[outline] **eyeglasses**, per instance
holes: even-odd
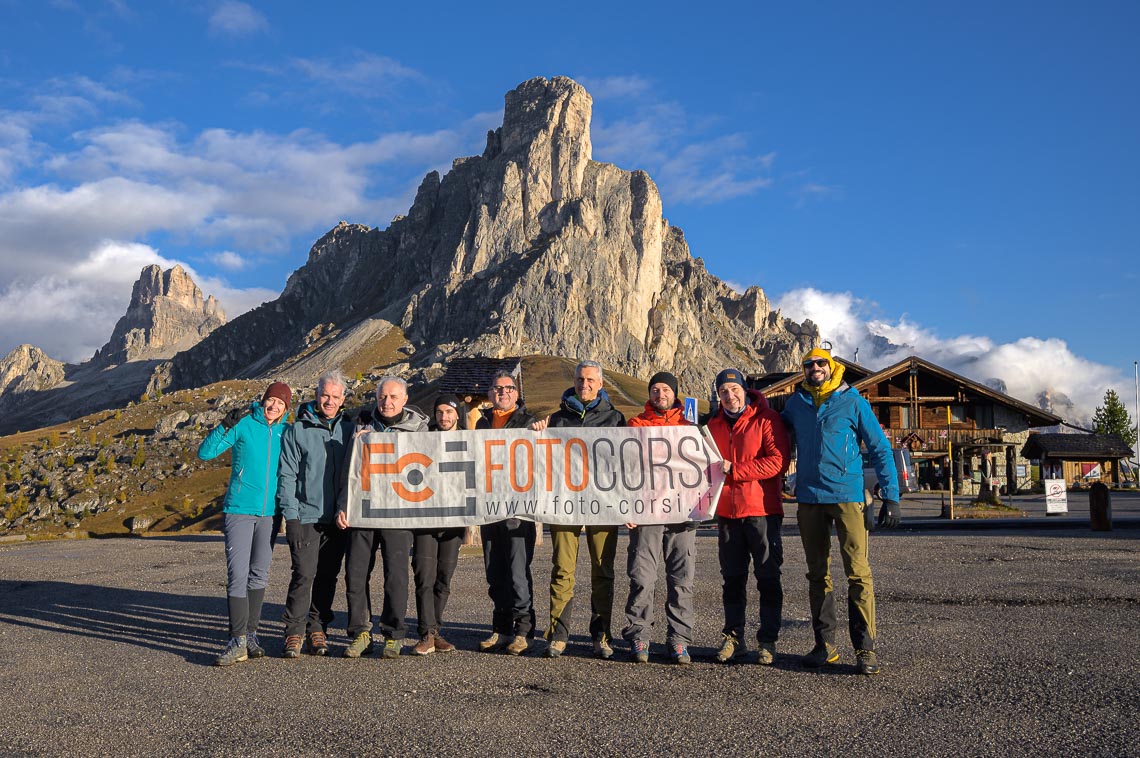
[[[829,362],[825,359],[815,359],[813,360],[807,360],[803,362],[804,368],[808,368],[814,366],[819,367],[823,367],[829,365]]]
[[[511,386],[496,386],[492,388],[492,391],[498,394],[502,394],[507,393],[516,392],[517,388],[515,386]]]

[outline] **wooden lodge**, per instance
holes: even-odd
[[[985,485],[1004,491],[1027,489],[1037,477],[1022,450],[1033,429],[1061,424],[1060,417],[918,357],[912,356],[877,372],[841,358],[834,359],[844,366],[844,378],[868,400],[893,447],[907,447],[916,465],[918,480],[923,489],[948,489],[947,477],[952,478],[957,493],[976,496]],[[774,408],[780,409],[802,380],[802,372],[749,377],[749,386],[762,390]]]
[[[490,406],[490,388],[496,373],[506,372],[512,375],[522,397],[522,362],[520,357],[492,358],[481,356],[454,358],[448,362],[446,372],[437,385],[440,393],[452,393],[458,396],[469,408],[467,428],[473,428],[478,418],[479,409]]]

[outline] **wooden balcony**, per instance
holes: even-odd
[[[947,451],[947,440],[953,443],[955,449],[978,446],[1003,440],[1003,430],[995,429],[968,429],[952,428],[948,430],[944,427],[940,428],[905,429],[893,428],[883,429],[893,446],[899,446],[913,434],[923,441],[922,446],[912,447],[913,452],[927,454]]]

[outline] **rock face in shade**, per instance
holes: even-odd
[[[448,175],[427,174],[406,217],[397,217],[385,231],[342,222],[315,243],[304,266],[294,272],[281,296],[219,329],[164,367],[174,388],[196,386],[228,378],[268,377],[287,372],[292,360],[310,348],[316,334],[346,331],[367,317],[380,318],[400,327],[414,348],[411,365],[427,365],[455,355],[485,354],[491,356],[539,354],[600,360],[607,367],[644,378],[659,370],[673,370],[688,393],[700,391],[725,365],[758,372],[793,370],[802,354],[819,340],[812,322],[797,324],[772,311],[762,290],[755,286],[741,295],[706,270],[701,259],[692,257],[681,230],[663,219],[660,194],[648,174],[592,161],[590,134],[592,99],[583,87],[566,77],[530,79],[506,95],[503,125],[489,134],[483,155],[456,160]]]
[[[131,300],[126,312],[117,323],[109,341],[97,351],[92,361],[95,365],[106,366],[141,360],[165,359],[193,346],[225,322],[225,315],[212,295],[206,298],[190,276],[179,265],[164,271],[156,264],[144,268],[133,288]]]

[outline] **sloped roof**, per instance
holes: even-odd
[[[1052,458],[1070,460],[1101,460],[1125,458],[1131,456],[1133,452],[1118,434],[1076,434],[1040,433],[1030,435],[1021,452],[1022,457],[1029,459]]]
[[[503,370],[519,380],[522,365],[520,357],[494,358],[479,356],[453,358],[448,362],[447,369],[438,386],[440,392],[448,392],[460,395],[486,395],[496,374]]]
[[[1028,418],[1031,426],[1052,426],[1062,423],[1061,418],[1049,412],[963,376],[916,356],[911,356],[853,383],[857,389],[862,390],[869,386],[892,378],[909,371],[912,365],[922,371],[928,372],[964,386],[971,392],[983,396],[1021,412]]]

